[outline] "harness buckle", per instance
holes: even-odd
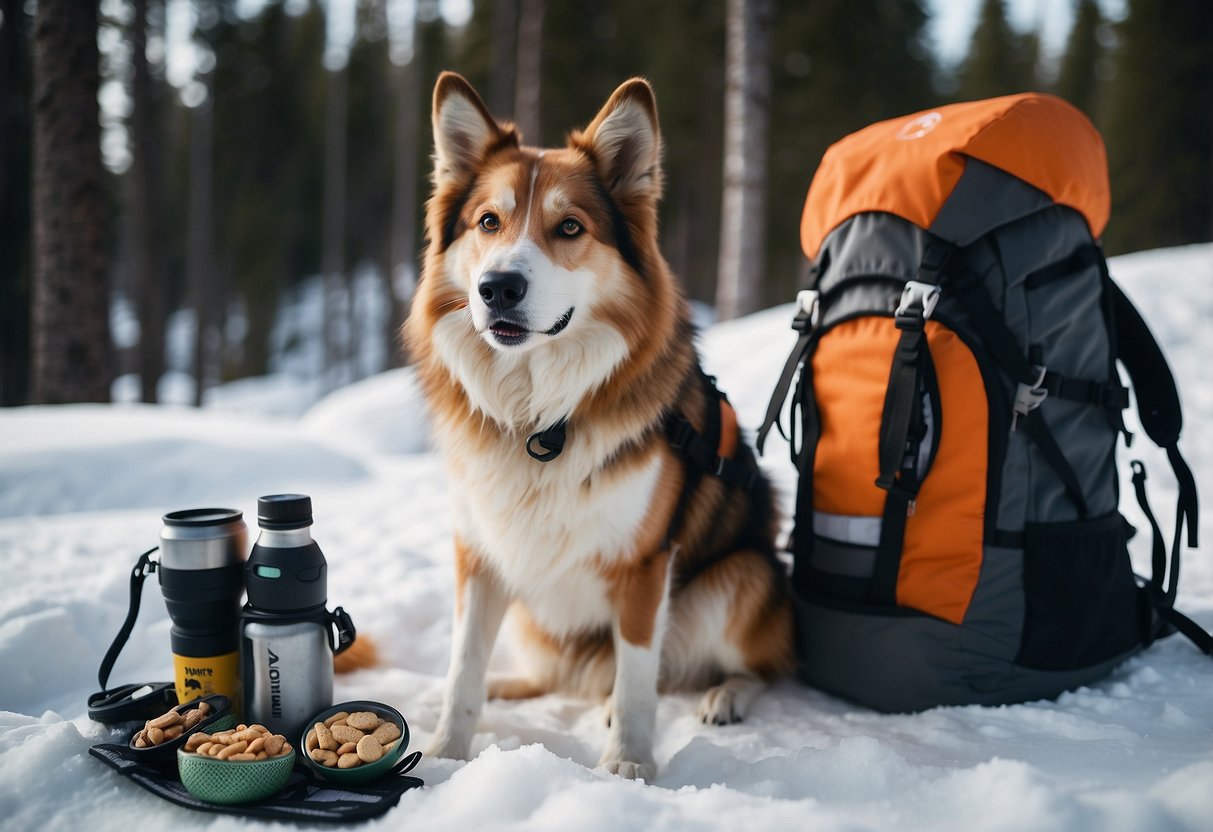
[[[1018,383],[1013,406],[1011,430],[1015,432],[1019,417],[1026,417],[1028,413],[1037,408],[1048,397],[1048,390],[1043,386],[1047,369],[1044,365],[1034,365],[1032,369],[1036,376],[1036,381],[1032,385],[1022,382]]]
[[[811,289],[798,291],[796,303],[796,314],[792,323],[792,328],[802,332],[815,329],[820,320],[820,291]]]
[[[906,282],[895,315],[896,319],[916,318],[920,316],[923,321],[930,319],[937,305],[942,293],[941,288],[938,284],[933,284],[912,280]]]

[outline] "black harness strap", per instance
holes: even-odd
[[[704,417],[705,433],[699,433],[689,421],[675,410],[667,416],[665,424],[667,438],[671,446],[688,460],[687,474],[663,541],[663,549],[670,546],[681,529],[692,496],[704,475],[714,476],[730,485],[747,490],[752,489],[759,479],[757,470],[721,454],[723,435],[722,409],[731,407],[725,394],[716,387],[714,378],[698,369],[706,400]]]

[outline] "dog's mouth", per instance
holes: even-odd
[[[567,327],[571,321],[574,311],[574,307],[570,307],[551,328],[543,332],[544,335],[551,336],[557,335]]]
[[[517,346],[526,341],[533,331],[516,322],[500,318],[489,325],[488,330],[494,341],[503,346]],[[554,337],[567,328],[573,317],[574,308],[570,307],[556,322],[551,328],[537,333],[550,337]]]

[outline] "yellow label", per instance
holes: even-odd
[[[189,657],[173,654],[176,691],[179,703],[183,703],[213,694],[221,694],[227,696],[232,702],[234,708],[238,708],[240,701],[239,658],[238,650],[230,653],[209,657]]]

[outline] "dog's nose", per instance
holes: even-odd
[[[517,306],[525,296],[527,291],[527,280],[521,273],[513,271],[491,271],[483,274],[478,283],[479,295],[489,309],[498,312],[504,312]]]

